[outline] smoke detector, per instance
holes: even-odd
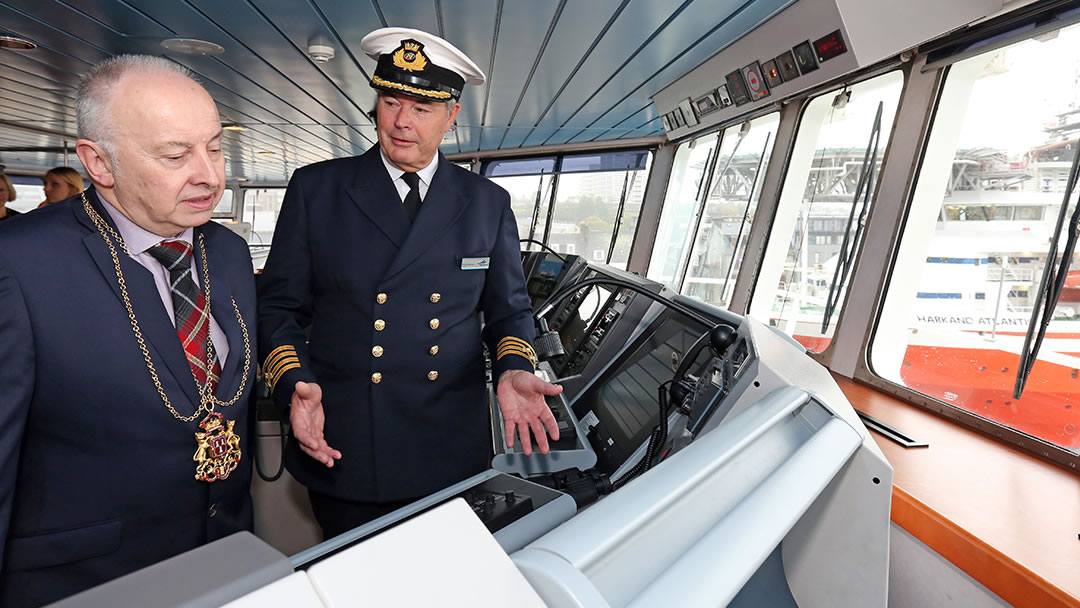
[[[307,55],[316,63],[326,63],[335,57],[335,48],[325,43],[311,43],[307,48]]]

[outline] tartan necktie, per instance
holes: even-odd
[[[406,172],[402,174],[401,179],[411,188],[403,202],[410,221],[414,222],[421,205],[421,200],[419,192],[419,174]]]
[[[212,394],[220,378],[221,368],[216,358],[208,365],[208,357],[207,348],[210,320],[206,310],[206,299],[194,280],[190,271],[193,256],[191,246],[182,241],[164,241],[146,250],[166,268],[170,278],[170,289],[174,310],[174,322],[189,364],[196,380],[199,385],[209,384],[209,389]],[[210,370],[209,380],[206,371],[208,366]]]

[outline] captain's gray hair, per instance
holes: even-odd
[[[127,75],[134,73],[174,73],[198,82],[194,73],[187,68],[163,57],[144,55],[125,54],[111,57],[97,64],[82,79],[78,88],[76,102],[77,134],[80,139],[87,139],[98,143],[115,163],[115,148],[112,139],[115,129],[111,122],[111,118],[108,106],[114,85]]]

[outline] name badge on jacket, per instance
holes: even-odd
[[[463,257],[461,263],[461,270],[485,270],[489,268],[490,258],[488,257]]]

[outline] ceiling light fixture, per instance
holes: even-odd
[[[4,48],[21,51],[24,50],[31,50],[37,48],[36,44],[26,39],[20,37],[4,35],[0,35],[0,48]]]
[[[224,130],[238,132],[246,130],[246,127],[239,124],[233,123],[227,123],[222,127]]]
[[[272,151],[258,151],[257,154],[263,156],[273,156],[275,153]]]
[[[217,44],[201,40],[188,38],[172,38],[160,41],[161,46],[171,51],[182,54],[209,56],[224,53],[224,48]]]

